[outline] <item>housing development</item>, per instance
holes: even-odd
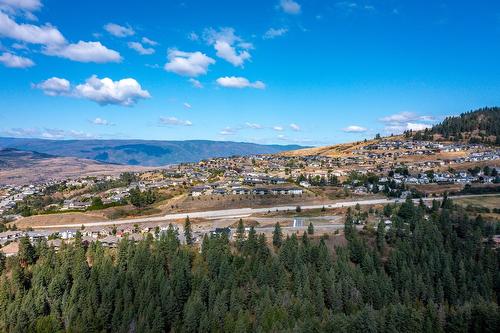
[[[255,0],[247,1],[222,0],[122,1],[0,0],[0,333],[498,333],[500,327],[500,1]]]
[[[243,157],[214,158],[194,163],[185,163],[139,173],[127,173],[113,176],[76,178],[39,184],[3,185],[0,189],[0,213],[8,228],[34,228],[40,231],[4,231],[0,236],[0,243],[9,243],[27,235],[33,241],[40,237],[53,238],[60,246],[60,240],[73,239],[78,229],[87,241],[98,240],[104,244],[115,246],[122,236],[129,235],[138,240],[144,232],[158,235],[172,223],[182,230],[183,218],[161,221],[161,214],[177,214],[187,218],[194,212],[250,207],[255,208],[267,208],[291,205],[298,209],[302,206],[314,205],[328,208],[330,203],[364,201],[372,199],[440,198],[444,195],[464,195],[478,193],[496,193],[500,185],[500,149],[482,144],[418,141],[397,137],[390,137],[356,143],[340,152],[325,152],[295,151],[274,155],[259,155]],[[204,234],[223,230],[232,233],[240,216],[235,214],[210,221],[195,218],[197,241],[201,240]],[[332,209],[328,212],[334,229],[343,222],[337,218],[342,211]],[[295,217],[283,212],[282,225],[294,226],[294,220],[301,215],[299,210]],[[263,228],[278,220],[281,214],[275,213],[271,221],[262,221]],[[329,220],[322,217],[317,226],[323,226]],[[145,220],[141,223],[133,222],[139,217]],[[306,221],[315,221],[312,216]],[[102,228],[95,225],[101,222]]]

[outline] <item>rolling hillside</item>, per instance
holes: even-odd
[[[432,134],[436,134],[444,138],[459,141],[463,140],[477,142],[500,144],[500,107],[492,107],[490,108],[484,108],[464,113],[459,116],[450,117],[446,118],[443,122],[435,126],[428,132]]]
[[[56,140],[9,138],[0,138],[0,149],[9,148],[67,157],[84,158],[102,162],[128,165],[157,166],[185,162],[194,162],[212,157],[243,156],[258,154],[271,154],[289,150],[298,149],[302,146],[292,145],[287,146],[279,145],[262,145],[250,143],[211,141],[201,140],[175,141],[131,140]]]
[[[86,159],[71,157],[59,157],[43,153],[28,151],[23,151],[11,148],[6,149],[0,149],[0,185],[13,184],[39,183],[54,179],[61,179],[85,176],[107,175],[116,174],[127,171],[146,171],[148,167],[128,166],[104,163]]]

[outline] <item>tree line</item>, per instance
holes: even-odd
[[[19,256],[0,260],[0,331],[11,332],[274,332],[283,331],[314,332],[498,332],[500,328],[500,315],[498,300],[500,290],[499,253],[494,247],[493,236],[498,230],[495,225],[484,221],[481,217],[471,218],[466,211],[446,199],[441,203],[435,201],[429,209],[423,203],[415,205],[409,200],[398,206],[389,206],[383,213],[390,218],[391,224],[379,223],[375,230],[358,230],[352,212],[347,213],[345,226],[347,245],[331,248],[328,237],[314,237],[313,226],[302,235],[284,236],[278,223],[271,241],[251,227],[247,230],[241,220],[231,241],[226,233],[207,235],[203,238],[200,251],[193,243],[190,220],[186,221],[185,236],[188,244],[181,245],[176,231],[172,226],[156,239],[152,236],[138,243],[123,239],[116,249],[108,249],[97,243],[86,244],[78,237],[72,245],[66,244],[57,252],[42,241],[33,245],[26,239],[21,240]]]

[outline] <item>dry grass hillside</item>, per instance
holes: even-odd
[[[379,142],[379,140],[373,140],[361,141],[355,142],[345,143],[328,146],[308,148],[304,149],[289,151],[281,153],[279,155],[291,157],[298,156],[296,157],[309,156],[317,156],[338,157],[353,156],[353,152],[367,145],[372,144]],[[401,136],[395,136],[383,138],[383,140],[391,140],[395,141],[404,139],[404,136],[400,135]]]

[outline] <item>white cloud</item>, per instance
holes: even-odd
[[[44,45],[42,51],[45,55],[56,56],[69,59],[74,61],[103,63],[108,62],[120,62],[122,58],[118,52],[107,48],[99,42],[90,42],[80,41],[77,43],[69,43],[58,29],[49,24],[41,26],[30,24],[19,24],[6,14],[0,10],[0,36],[10,38],[24,43],[39,44]],[[22,44],[17,43],[20,48]]]
[[[94,75],[88,79],[83,83],[78,85],[72,89],[69,80],[54,77],[35,85],[33,87],[43,90],[45,94],[52,96],[56,96],[60,95],[91,100],[101,105],[106,105],[110,104],[126,106],[131,106],[137,103],[141,99],[146,99],[152,97],[147,90],[143,90],[139,83],[134,79],[128,78],[117,81],[113,81],[109,78],[100,79]]]
[[[13,48],[17,50],[27,50],[29,49],[27,45],[24,43],[14,43],[10,46]]]
[[[31,59],[24,57],[18,56],[8,52],[4,52],[4,53],[0,55],[0,63],[7,67],[14,68],[26,68],[34,66],[35,64]]]
[[[143,38],[141,40],[143,44],[147,44],[153,46],[159,45],[157,44],[159,43],[146,37],[141,37]]]
[[[415,113],[409,112],[402,112],[387,116],[381,118],[380,121],[387,123],[399,123],[414,120],[418,117]]]
[[[71,83],[67,80],[62,78],[52,77],[38,84],[33,85],[34,88],[41,89],[45,94],[50,96],[67,95],[69,94],[71,89]]]
[[[105,119],[98,117],[90,121],[91,123],[95,125],[106,126],[110,126],[114,125]]]
[[[248,88],[265,89],[265,84],[261,81],[250,82],[247,78],[231,76],[232,77],[221,77],[216,80],[217,84],[220,86],[230,88]]]
[[[227,136],[234,135],[238,132],[236,130],[230,127],[227,127],[223,129],[219,132],[220,135]]]
[[[192,41],[198,41],[199,39],[198,33],[197,35],[195,32],[192,32],[188,34],[188,39]]]
[[[134,35],[136,33],[135,32],[131,27],[127,27],[112,23],[107,23],[104,27],[105,30],[112,35],[120,38]]]
[[[386,124],[384,130],[389,133],[401,133],[407,130],[412,130],[416,131],[431,127],[431,123],[435,121],[435,117],[426,115],[422,116],[412,112],[402,112],[380,118],[380,121]]]
[[[198,51],[196,52],[186,52],[180,51],[176,49],[168,49],[168,58],[169,62],[164,66],[165,70],[181,75],[186,76],[194,77],[206,74],[209,66],[210,65],[215,63],[215,60]]]
[[[190,109],[192,108],[192,105],[190,103],[184,102],[183,105],[185,108]]]
[[[4,13],[0,11],[0,36],[11,38],[16,40],[34,44],[52,45],[63,44],[67,42],[64,37],[58,29],[48,24],[40,26],[29,24],[19,24],[13,20]]]
[[[250,53],[246,49],[239,52],[233,47],[228,43],[224,41],[217,41],[214,46],[215,50],[217,51],[216,55],[221,58],[229,62],[235,66],[242,66],[246,60],[250,59],[251,57]]]
[[[188,120],[181,120],[175,117],[160,117],[160,123],[165,125],[184,126],[192,126],[192,122]]]
[[[367,130],[367,128],[355,125],[351,125],[343,129],[344,132],[351,133],[359,133],[366,132]]]
[[[283,127],[278,125],[279,126],[273,126],[273,130],[278,131],[280,132],[284,130],[284,129]]]
[[[156,52],[155,51],[153,48],[144,48],[144,47],[141,43],[137,42],[128,42],[128,47],[135,50],[136,51],[140,54],[143,55],[150,55]]]
[[[198,88],[199,89],[203,88],[203,85],[200,81],[193,78],[191,78],[187,81],[191,83],[194,88]]]
[[[210,45],[213,45],[217,56],[227,61],[235,66],[243,66],[244,62],[252,57],[248,51],[248,50],[253,48],[252,44],[244,41],[241,37],[237,36],[233,28],[226,27],[218,30],[211,28],[205,29],[203,36],[204,40]]]
[[[301,11],[301,5],[295,1],[293,0],[280,0],[280,6],[284,13],[291,14],[295,15],[300,13]]]
[[[295,131],[299,131],[301,130],[300,126],[294,123],[292,123],[291,125],[290,123],[290,128]]]
[[[58,139],[84,139],[97,138],[97,136],[93,134],[81,131],[75,130],[67,130],[52,128],[12,128],[0,132],[1,135],[13,137],[30,138]]]
[[[252,123],[248,122],[245,124],[248,128],[255,129],[262,129],[263,127],[263,126],[257,123]]]
[[[365,5],[352,1],[339,1],[334,5],[338,8],[349,14],[354,12],[355,11],[362,12],[360,11],[371,12],[375,11],[375,7],[372,5]]]
[[[109,78],[100,79],[95,75],[86,80],[86,82],[75,87],[75,92],[78,97],[85,98],[96,102],[101,105],[115,104],[125,106],[131,106],[137,103],[138,100],[150,98],[151,96],[147,90],[143,90],[139,83],[134,78],[127,78],[117,81],[113,81]]]
[[[406,127],[407,127],[408,130],[418,131],[423,130],[427,128],[429,128],[433,126],[429,124],[417,123],[407,123]]]
[[[99,42],[91,42],[79,41],[78,43],[61,45],[51,45],[46,47],[43,51],[44,54],[48,55],[61,57],[80,62],[93,62],[97,63],[120,62],[122,59],[121,55],[116,51],[107,48]]]
[[[11,15],[21,16],[22,14],[26,20],[37,21],[37,17],[32,13],[39,10],[40,10],[42,6],[41,0],[0,0],[0,11],[3,11]]]
[[[0,9],[4,6],[9,7],[13,9],[18,9],[28,11],[35,11],[39,10],[42,6],[42,4],[40,0],[0,0]]]
[[[267,30],[263,36],[263,39],[273,39],[277,37],[281,36],[287,33],[288,31],[288,29],[284,28],[274,29],[276,28],[269,28],[271,29]]]

